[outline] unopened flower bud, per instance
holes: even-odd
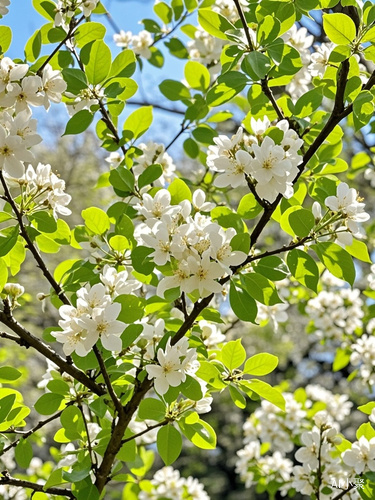
[[[316,220],[320,220],[322,218],[322,214],[321,205],[317,202],[315,201],[312,206],[312,212]]]
[[[14,298],[16,298],[20,296],[24,293],[25,290],[24,287],[16,283],[6,283],[4,287],[4,292]]]

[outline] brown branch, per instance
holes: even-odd
[[[76,21],[74,17],[72,19],[70,23],[68,32],[66,36],[58,45],[43,63],[39,69],[38,70],[38,74],[41,75],[43,70],[45,67],[51,60],[54,56],[59,51],[61,47],[65,45],[68,40],[73,37],[76,30],[78,26],[85,18],[85,16],[81,16],[81,18],[80,18]]]
[[[70,305],[70,301],[68,300],[59,284],[55,280],[45,264],[38,250],[34,245],[27,231],[27,229],[23,221],[23,214],[19,210],[11,195],[7,184],[4,178],[2,170],[0,173],[0,181],[3,187],[6,200],[10,205],[17,219],[19,226],[20,234],[25,241],[27,247],[32,254],[37,264],[37,266],[42,272],[62,302],[67,305]]]
[[[167,419],[164,420],[155,424],[151,426],[147,426],[144,430],[128,438],[126,438],[122,440],[122,444],[124,444],[137,438],[156,428],[161,427],[166,425],[171,421]]]
[[[339,494],[332,498],[332,500],[339,500],[344,497],[347,493],[355,487],[355,485],[351,485],[350,487],[343,491],[339,493]]]
[[[100,396],[106,394],[106,392],[101,386],[97,384],[82,371],[77,368],[59,355],[46,344],[32,334],[12,317],[10,312],[0,311],[0,322],[4,324],[24,341],[25,346],[31,346],[48,359],[54,363],[63,371],[71,375],[76,380],[96,394]]]
[[[21,488],[31,489],[36,492],[41,492],[54,495],[59,495],[74,499],[75,497],[71,491],[64,488],[52,487],[45,489],[43,485],[24,480],[21,480],[10,476],[7,470],[0,473],[0,485],[8,485],[15,486]]]
[[[18,446],[17,445],[21,439],[25,439],[27,438],[52,421],[53,421],[61,416],[62,412],[63,411],[59,411],[59,412],[53,415],[47,419],[42,421],[41,421],[37,424],[31,429],[27,431],[7,431],[6,433],[11,433],[13,432],[22,436],[18,439],[17,439],[5,448],[0,452],[0,456],[16,446]],[[0,434],[3,434],[6,432],[2,431],[4,432],[0,432]]]
[[[235,5],[241,21],[244,29],[246,38],[249,46],[250,51],[254,51],[254,47],[249,30],[246,19],[243,12],[242,7],[239,1],[240,0],[234,0]]]
[[[98,347],[94,344],[93,350],[98,361],[100,369],[106,385],[109,394],[114,404],[115,408],[120,415],[123,411],[123,407],[120,401],[117,397],[114,391],[103,359]]]
[[[122,440],[125,432],[130,422],[133,415],[137,410],[142,399],[152,386],[153,384],[152,380],[146,378],[137,387],[131,400],[125,405],[124,410],[120,415],[112,433],[110,440],[104,454],[103,460],[96,474],[96,486],[101,494],[106,484],[110,479],[110,475],[116,456],[122,445]]]
[[[156,109],[170,113],[172,113],[180,115],[185,115],[185,111],[174,108],[169,108],[165,106],[155,103],[150,103],[142,101],[130,100],[128,102],[127,100],[127,105],[140,106],[151,106]]]

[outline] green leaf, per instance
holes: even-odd
[[[143,246],[137,246],[132,252],[131,257],[134,270],[142,274],[147,275],[151,274],[155,267],[154,261],[148,257],[154,250],[150,248]]]
[[[107,214],[102,210],[93,206],[82,211],[81,215],[85,222],[86,227],[95,234],[100,235],[104,234],[105,232],[109,230],[110,226],[110,220]]]
[[[2,291],[4,287],[8,280],[8,269],[6,264],[2,258],[0,258],[0,292]]]
[[[353,242],[350,246],[346,246],[345,249],[349,254],[358,259],[364,262],[370,263],[371,264],[372,263],[367,246],[363,241],[359,241],[353,238]]]
[[[175,80],[167,79],[163,80],[159,86],[159,89],[164,96],[171,101],[176,101],[188,99],[188,101],[191,97],[189,89],[181,82]]]
[[[375,402],[369,402],[364,405],[359,406],[357,409],[362,412],[368,415],[370,415],[375,407]]]
[[[85,131],[89,127],[93,120],[94,116],[90,111],[85,109],[77,112],[70,118],[66,125],[65,131],[64,131],[63,135],[72,135],[79,134]]]
[[[165,416],[167,409],[164,403],[158,399],[154,398],[147,398],[142,400],[139,406],[138,415],[140,419],[148,419],[152,420],[161,421],[165,418]]]
[[[118,317],[118,321],[123,321],[124,323],[129,324],[141,319],[144,315],[145,302],[143,298],[128,294],[123,294],[115,298],[114,302],[117,302],[121,304],[121,311]]]
[[[249,219],[255,218],[262,210],[261,206],[256,200],[252,193],[249,193],[242,197],[240,202],[238,206],[237,212],[242,218]]]
[[[311,116],[312,112],[316,110],[320,105],[322,101],[323,97],[322,89],[319,86],[318,88],[311,90],[307,92],[298,99],[295,105],[294,115],[297,117],[302,118],[306,117]]]
[[[125,140],[133,140],[133,141],[143,135],[149,128],[151,124],[153,119],[152,106],[145,106],[137,109],[129,115],[124,124],[124,136]]]
[[[207,68],[202,64],[198,62],[194,61],[188,61],[185,66],[184,71],[184,75],[186,80],[190,86],[195,89],[203,91],[203,92],[207,90],[210,84],[210,74]]]
[[[162,20],[164,24],[168,24],[172,21],[173,13],[171,7],[164,2],[161,1],[154,4],[153,9],[156,15]]]
[[[194,159],[198,157],[200,152],[200,150],[199,146],[196,141],[195,141],[191,138],[189,138],[185,140],[183,144],[183,148],[185,152],[189,157]]]
[[[82,90],[87,88],[88,84],[87,79],[85,74],[82,70],[73,68],[66,68],[62,70],[62,74],[64,79],[67,84],[67,91],[77,95],[81,90]]]
[[[137,448],[135,441],[136,440],[130,440],[132,441],[125,442],[120,449],[116,457],[116,459],[126,462],[132,462],[136,460],[136,456]],[[91,500],[91,496],[89,496],[85,498],[90,498],[90,500]]]
[[[276,256],[267,256],[259,260],[256,266],[256,271],[264,276],[270,280],[275,281],[283,280],[288,276],[289,272],[287,267],[284,261],[280,258]]]
[[[351,354],[350,350],[338,348],[336,351],[335,358],[333,364],[332,369],[334,372],[342,370],[345,367],[349,364],[350,360],[350,354]]]
[[[226,387],[226,385],[221,379],[221,375],[219,371],[211,362],[201,361],[200,366],[195,375],[200,378],[216,389],[222,389]]]
[[[31,221],[33,225],[38,231],[48,233],[54,233],[57,229],[57,223],[54,217],[50,214],[44,211],[36,212],[29,216],[29,220]]]
[[[8,394],[8,395],[0,399],[0,423],[5,422],[7,418],[7,417],[11,410],[16,399],[16,394]]]
[[[257,32],[257,42],[261,45],[267,45],[275,40],[279,36],[281,26],[276,16],[267,15],[262,19],[258,25]]]
[[[252,272],[252,273],[241,274],[241,282],[248,293],[252,297],[259,302],[268,306],[283,302],[282,301],[277,292],[275,285],[269,280],[261,274]]]
[[[10,366],[4,366],[0,367],[0,383],[7,383],[12,382],[18,379],[22,376],[22,373],[18,370]]]
[[[91,84],[95,85],[99,84],[105,80],[108,75],[110,71],[111,65],[111,52],[109,48],[103,40],[96,40],[91,44],[88,56],[88,62],[85,63],[85,72],[88,80]]]
[[[323,242],[310,246],[317,254],[320,260],[331,273],[336,277],[344,280],[353,285],[355,278],[355,267],[352,258],[349,253],[336,243],[327,242]]]
[[[268,374],[272,372],[276,368],[278,364],[278,357],[268,353],[258,353],[250,358],[246,361],[244,369],[244,373],[251,375],[259,376],[263,376]]]
[[[19,225],[6,228],[0,232],[0,257],[7,255],[12,249],[15,245],[17,241],[19,232]]]
[[[289,216],[289,222],[290,226],[296,235],[302,238],[308,236],[315,225],[315,218],[311,211],[303,208],[298,210],[291,212]]]
[[[35,403],[34,407],[37,412],[42,415],[50,415],[56,412],[59,408],[64,398],[64,396],[60,394],[52,393],[46,393],[41,396]]]
[[[255,301],[246,291],[241,288],[236,286],[232,281],[230,285],[229,299],[231,307],[235,315],[240,319],[244,321],[248,321],[254,323],[256,322],[257,312],[257,306]]]
[[[29,467],[31,460],[33,457],[33,452],[32,447],[31,445],[27,439],[20,439],[20,440],[15,449],[15,458],[17,463],[19,467],[26,469]]]
[[[261,80],[265,78],[271,68],[270,59],[265,55],[257,51],[253,51],[246,55],[242,62],[241,67],[245,73],[251,77],[255,81]]]
[[[361,91],[355,99],[353,105],[353,114],[355,132],[364,126],[369,122],[373,114],[374,109],[373,98],[373,94],[369,91],[365,90]]]
[[[187,375],[185,381],[181,384],[180,384],[179,388],[181,392],[185,397],[194,401],[198,401],[202,399],[203,396],[201,387],[198,381],[194,378],[189,375]]]
[[[196,447],[203,449],[216,449],[216,435],[214,429],[207,423],[200,419],[192,423],[188,423],[186,418],[185,420],[182,419],[178,421],[179,427],[187,439],[191,441]]]
[[[108,78],[114,78],[131,77],[134,73],[136,69],[136,57],[133,51],[129,49],[125,49],[116,56],[112,63],[111,69]]]
[[[265,382],[257,379],[252,379],[247,382],[250,389],[261,397],[272,403],[279,408],[285,412],[285,400],[283,396],[280,391],[271,386]]]
[[[46,482],[43,487],[44,491],[51,487],[65,483],[65,482],[62,477],[62,472],[63,470],[64,469],[60,468],[55,470],[50,473]]]
[[[2,53],[4,53],[7,51],[11,44],[12,38],[12,32],[10,27],[6,26],[0,26],[0,48]]]
[[[212,87],[207,94],[207,104],[212,107],[220,105],[230,100],[245,88],[246,84],[248,83],[248,79],[243,73],[235,71],[230,71],[218,77],[217,83],[218,84]]]
[[[299,249],[294,249],[289,252],[287,256],[287,264],[292,275],[295,279],[303,285],[317,293],[317,288],[319,280],[319,270],[313,258],[307,253]]]
[[[228,30],[236,30],[235,26],[231,23],[222,15],[208,8],[203,8],[198,10],[198,21],[202,28],[210,34],[219,39],[227,40],[228,38],[225,32]]]
[[[120,166],[115,169],[111,169],[109,177],[109,181],[114,188],[115,192],[121,196],[121,193],[129,193],[133,192],[134,188],[135,181],[134,176],[128,169],[122,166]]]
[[[32,4],[35,10],[44,17],[49,20],[54,20],[56,11],[56,4],[50,0],[32,0]]]
[[[80,48],[87,44],[96,40],[101,40],[105,37],[106,29],[103,24],[95,22],[89,22],[80,25],[74,33],[74,38],[76,45]]]
[[[372,439],[375,435],[375,430],[372,426],[370,422],[366,422],[368,423],[363,423],[358,429],[356,433],[356,438],[359,440],[361,436],[363,436],[368,440]]]
[[[345,14],[339,13],[334,13],[330,14],[323,14],[323,27],[326,34],[330,40],[336,44],[349,44],[355,39],[356,35],[356,27],[353,20]]]
[[[221,359],[224,365],[230,370],[236,369],[243,364],[246,358],[246,352],[244,348],[241,343],[241,339],[237,339],[237,340],[226,343],[223,347],[221,351]]]
[[[240,391],[234,386],[233,385],[229,385],[229,390],[232,401],[234,402],[236,406],[242,409],[246,408],[246,401],[244,397]]]
[[[173,182],[169,185],[168,190],[171,195],[171,205],[178,205],[181,201],[185,200],[192,201],[192,195],[190,190],[186,183],[182,180],[177,178],[172,181]]]
[[[157,435],[157,447],[159,454],[163,461],[165,465],[172,465],[179,456],[181,452],[182,446],[182,438],[180,432],[171,424],[169,424],[160,428]]]
[[[34,63],[39,56],[41,51],[42,44],[42,41],[41,30],[39,29],[34,32],[34,33],[29,39],[26,44],[25,47],[25,56],[27,60]]]

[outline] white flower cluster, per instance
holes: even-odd
[[[232,251],[230,244],[231,240],[236,233],[232,228],[225,230],[208,216],[201,213],[211,211],[215,205],[205,201],[205,193],[201,190],[194,191],[193,200],[193,207],[196,213],[192,216],[192,204],[186,200],[176,205],[171,205],[171,194],[166,189],[160,189],[153,198],[148,194],[144,194],[142,202],[134,207],[144,216],[145,222],[137,228],[140,240],[148,247],[155,250],[150,254],[157,266],[163,266],[169,262],[173,275],[164,277],[160,282],[157,289],[157,294],[163,298],[165,290],[179,287],[181,292],[191,293],[197,290],[201,297],[222,292],[222,285],[216,280],[227,274],[231,274],[230,266],[242,264],[246,257],[246,253],[238,251]]]
[[[58,0],[56,7],[56,14],[54,20],[54,24],[56,27],[61,26],[64,30],[68,31],[70,23],[77,10],[81,13],[86,17],[89,17],[98,4],[99,0]]]
[[[9,11],[7,7],[10,5],[10,0],[0,0],[0,15],[2,16],[6,15]]]
[[[370,215],[363,210],[365,206],[357,191],[353,188],[349,188],[348,184],[344,183],[340,183],[337,187],[336,196],[328,196],[325,200],[325,204],[329,211],[322,215],[322,208],[318,202],[314,202],[312,209],[317,225],[314,232],[322,234],[326,239],[333,235],[336,239],[336,242],[342,246],[351,245],[353,242],[353,237],[360,239],[365,238],[365,232],[361,224],[369,220]]]
[[[132,32],[120,30],[120,33],[113,35],[114,41],[118,47],[125,48],[131,48],[134,52],[136,54],[146,59],[150,59],[152,54],[150,48],[153,43],[153,39],[149,31],[144,30],[140,31],[137,35],[132,34]]]
[[[367,276],[368,287],[372,290],[375,290],[375,264],[372,264],[370,270],[371,271]]]
[[[181,499],[192,500],[209,500],[209,497],[205,491],[203,485],[196,479],[190,476],[186,479],[180,476],[180,472],[168,466],[157,471],[151,481],[152,487],[151,491],[141,491],[139,494],[139,500],[177,500]]]
[[[248,185],[248,183],[254,184],[258,195],[269,202],[273,202],[280,193],[287,198],[293,197],[293,181],[298,173],[298,167],[303,157],[298,153],[303,143],[294,130],[290,129],[287,120],[279,121],[273,129],[281,139],[276,142],[266,132],[272,132],[271,124],[266,116],[263,121],[251,118],[251,125],[254,135],[245,136],[241,127],[231,139],[223,135],[213,139],[216,145],[208,147],[207,166],[220,174],[215,178],[214,185],[222,188],[230,186],[234,188]]]
[[[357,329],[361,329],[363,325],[362,320],[364,313],[362,308],[363,302],[360,296],[360,289],[355,289],[345,288],[342,286],[319,292],[317,296],[309,300],[305,310],[313,324],[314,328],[314,334],[320,339],[337,341],[342,342],[347,335],[353,335]]]
[[[350,449],[346,450],[343,454],[343,460],[345,464],[353,468],[356,474],[361,474],[367,469],[375,472],[375,439],[374,437],[369,440],[364,437],[366,436],[361,436],[358,441],[353,443]]]
[[[293,98],[297,99],[307,92],[309,90],[309,86],[311,82],[311,74],[308,69],[311,55],[310,48],[312,45],[314,39],[312,35],[308,35],[307,29],[303,27],[298,30],[295,24],[281,37],[288,45],[294,48],[299,52],[303,66],[293,77],[292,81],[286,86],[286,89]]]
[[[145,367],[148,374],[148,379],[154,379],[154,385],[155,389],[160,395],[164,395],[168,391],[169,387],[176,387],[186,380],[186,374],[192,375],[199,369],[199,363],[197,360],[197,353],[195,348],[189,348],[188,338],[184,337],[172,346],[169,338],[164,350],[160,347],[157,352],[157,358],[158,364],[150,364]]]
[[[66,207],[71,202],[71,196],[65,193],[65,182],[52,172],[51,166],[47,163],[46,165],[39,163],[35,169],[30,164],[26,169],[25,175],[17,179],[9,179],[9,184],[16,184],[20,186],[22,190],[24,209],[25,213],[29,211],[33,213],[41,209],[47,208],[52,210],[55,218],[57,219],[57,213],[66,216],[71,214],[71,210]]]
[[[367,333],[364,334],[353,343],[351,344],[350,349],[351,350],[350,361],[352,365],[357,367],[357,375],[363,384],[372,387],[375,385],[375,337],[374,333],[375,329],[375,320],[372,319],[367,326]]]
[[[317,385],[307,385],[305,395],[298,394],[301,389],[294,394],[288,393],[283,393],[286,403],[286,409],[285,414],[272,404],[262,400],[261,405],[248,419],[244,425],[244,448],[237,453],[236,472],[238,472],[248,488],[260,480],[267,483],[274,481],[279,482],[281,494],[285,496],[292,487],[308,495],[312,493],[316,474],[318,451],[322,443],[321,452],[325,467],[322,486],[329,486],[332,475],[339,473],[340,467],[344,467],[341,459],[333,457],[334,446],[338,441],[339,424],[350,412],[352,404],[348,400],[348,396],[335,394]],[[295,456],[296,460],[302,463],[302,466],[294,466],[290,459],[285,456],[294,450],[296,442],[302,442],[303,446],[297,449]],[[317,413],[313,412],[314,406],[320,409],[323,403],[326,409]],[[270,454],[265,455],[262,449],[266,446]],[[322,434],[318,428],[323,429]]]
[[[120,337],[127,325],[117,319],[121,309],[121,304],[112,301],[118,295],[134,291],[140,285],[133,280],[127,280],[128,276],[127,271],[118,272],[113,268],[105,266],[100,277],[102,282],[90,287],[89,285],[77,291],[77,306],[64,305],[60,307],[59,312],[62,318],[59,322],[62,331],[56,331],[51,333],[57,341],[63,343],[63,350],[66,355],[76,352],[80,356],[86,356],[99,339],[105,349],[118,352],[122,350],[122,342]]]
[[[9,57],[4,57],[0,62],[0,106],[6,108],[10,108],[17,113],[27,109],[31,106],[44,106],[47,111],[50,106],[50,102],[59,103],[62,97],[62,93],[66,90],[67,86],[61,75],[60,71],[54,70],[48,63],[44,68],[41,76],[35,75],[25,76],[29,70],[28,64],[16,64]]]
[[[165,145],[151,141],[137,145],[137,148],[141,150],[142,154],[135,158],[135,163],[133,167],[133,172],[137,180],[147,167],[153,164],[161,164],[163,171],[162,176],[152,183],[158,187],[164,187],[170,184],[172,180],[176,177],[175,174],[176,167],[171,156],[165,151]]]
[[[215,75],[218,71],[218,66],[222,50],[224,46],[227,42],[218,38],[212,36],[199,26],[194,33],[194,39],[187,41],[187,49],[189,53],[189,59],[197,61],[209,68],[211,73]]]

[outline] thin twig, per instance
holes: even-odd
[[[28,248],[36,261],[37,265],[41,270],[43,274],[50,284],[55,291],[57,295],[60,299],[65,305],[70,305],[70,302],[64,293],[62,289],[59,284],[55,280],[45,264],[38,250],[34,245],[27,231],[27,229],[23,221],[23,214],[19,211],[17,206],[11,195],[7,184],[4,178],[2,170],[0,172],[0,181],[3,187],[5,196],[13,211],[17,219],[19,226],[20,234],[26,243]]]
[[[0,321],[5,325],[23,340],[26,346],[29,346],[34,348],[46,358],[54,363],[64,372],[70,375],[76,380],[96,394],[100,396],[106,394],[106,392],[103,387],[97,384],[82,371],[77,368],[59,355],[46,344],[32,334],[18,322],[8,313],[4,311],[0,311]]]
[[[339,493],[339,494],[332,498],[332,500],[339,500],[344,497],[347,493],[355,487],[355,485],[351,485],[350,487],[343,491]]]
[[[165,106],[155,103],[151,103],[143,101],[129,100],[128,102],[127,100],[127,105],[136,106],[151,106],[156,109],[170,113],[181,115],[185,115],[185,111],[174,108],[169,108]]]
[[[3,430],[0,434],[11,433],[16,433],[17,435],[21,435],[21,437],[13,442],[9,445],[1,450],[0,456],[16,446],[21,439],[25,439],[30,436],[49,423],[55,420],[61,416],[62,412],[63,411],[59,411],[59,412],[53,415],[45,420],[41,421],[37,424],[31,429],[27,431],[19,431],[17,430],[4,432]]]
[[[65,488],[51,487],[44,490],[44,485],[31,482],[30,481],[22,480],[12,477],[9,475],[8,471],[4,471],[0,473],[0,485],[10,485],[15,486],[21,488],[31,489],[36,492],[41,492],[54,495],[59,495],[74,499],[75,497],[71,491]]]
[[[118,413],[121,414],[123,411],[123,407],[120,401],[117,397],[113,389],[104,361],[100,352],[96,345],[92,348],[98,361],[100,369],[106,385],[109,394],[111,398]]]
[[[170,422],[170,420],[166,419],[158,423],[151,426],[147,426],[147,428],[132,436],[128,438],[126,438],[122,440],[122,444],[124,444],[137,438],[156,428],[164,426]]]
[[[85,16],[83,16],[76,21],[75,22],[75,18],[72,19],[69,28],[69,30],[66,36],[58,45],[43,63],[39,69],[38,70],[38,74],[41,75],[43,70],[46,66],[60,49],[63,46],[69,41],[69,39],[73,37],[75,32],[79,25],[85,18]]]
[[[78,407],[82,416],[87,437],[87,447],[88,449],[91,462],[95,470],[97,467],[97,462],[95,453],[93,451],[87,422],[86,417],[84,413],[82,405],[80,401],[78,401]]]

